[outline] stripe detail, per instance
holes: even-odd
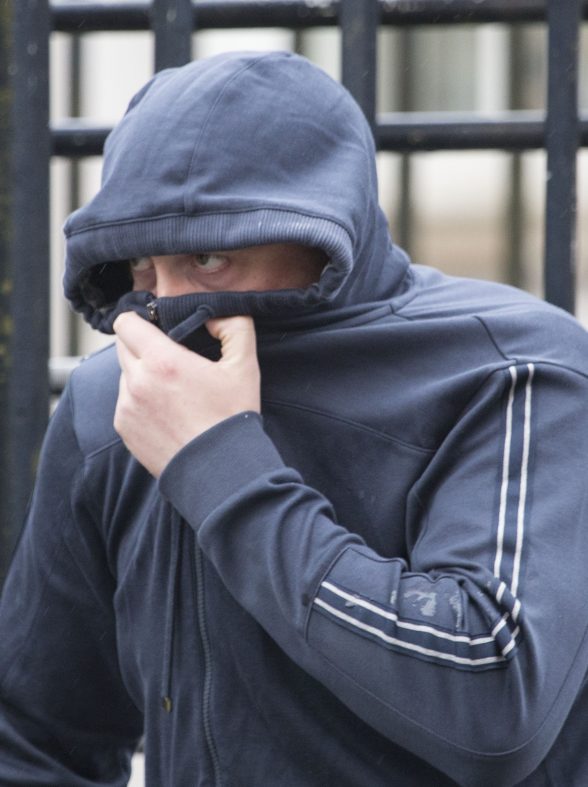
[[[418,653],[431,658],[444,660],[464,666],[486,666],[505,659],[496,655],[477,659],[462,657],[454,654],[441,652],[437,650],[424,647],[414,643],[407,642],[389,635],[377,627],[371,626],[327,604],[318,597],[314,604],[326,610],[331,614],[357,628],[374,636],[388,644]]]
[[[517,376],[516,367],[510,367],[511,383],[508,400],[506,416],[506,420],[505,439],[503,453],[503,466],[501,490],[497,540],[497,547],[494,568],[494,576],[500,576],[500,568],[502,559],[507,501],[507,496],[509,480],[509,463],[511,447],[512,433],[512,414],[514,398],[514,393],[517,380]]]
[[[394,622],[399,629],[404,629],[408,631],[420,631],[450,642],[465,643],[471,647],[478,645],[486,645],[494,641],[497,633],[505,624],[504,617],[492,632],[492,636],[471,637],[467,634],[451,634],[450,632],[421,623],[411,623],[399,617],[397,613],[378,606],[370,601],[348,593],[330,582],[323,582],[322,587],[343,599],[355,607],[359,606],[381,617]],[[321,599],[316,599],[320,606],[328,607]]]
[[[516,596],[519,584],[521,561],[524,542],[529,460],[531,436],[532,404],[532,387],[535,369],[534,364],[529,363],[520,373],[515,366],[509,367],[511,382],[505,419],[505,435],[503,451],[503,466],[494,572],[494,577],[505,581],[512,595]],[[508,565],[512,560],[512,566]]]
[[[476,636],[454,633],[434,626],[402,619],[394,610],[348,592],[330,581],[323,581],[319,596],[313,601],[318,610],[351,627],[363,635],[374,639],[392,649],[412,653],[428,659],[469,669],[486,668],[503,663],[515,649],[517,638],[520,632],[518,627],[510,630],[510,617],[507,612],[488,634]]]
[[[457,635],[423,624],[418,624],[405,621],[399,618],[397,613],[380,607],[362,598],[346,592],[326,580],[321,586],[344,599],[350,604],[354,606],[360,606],[382,617],[395,622],[398,628],[414,631],[420,631],[428,633],[436,637],[454,642],[467,643],[471,645],[480,644],[484,644],[495,641],[493,636],[483,636],[479,638],[473,638],[468,635]]]
[[[478,601],[486,610],[487,619],[494,617],[492,627],[479,635],[460,633],[423,621],[403,618],[392,605],[382,604],[350,592],[332,581],[323,580],[313,604],[318,611],[391,649],[416,655],[422,658],[465,669],[484,669],[504,663],[514,655],[521,632],[520,626],[521,604],[516,596],[519,587],[525,538],[528,477],[532,430],[532,399],[535,368],[531,363],[523,367],[512,366],[508,368],[510,378],[506,405],[498,518],[493,566],[494,579],[486,587],[494,599],[478,594]],[[502,616],[497,620],[497,607]]]
[[[521,464],[520,480],[519,503],[517,521],[517,528],[516,547],[511,588],[513,596],[517,595],[520,575],[520,566],[524,532],[529,462],[531,427],[532,393],[532,385],[534,374],[534,365],[529,363],[527,367],[529,372],[525,389],[524,424],[523,447],[523,454]]]

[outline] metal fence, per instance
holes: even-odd
[[[155,38],[155,70],[183,64],[191,58],[191,33],[206,29],[281,27],[296,30],[337,26],[341,28],[342,80],[365,111],[380,150],[411,153],[420,151],[490,149],[517,151],[545,148],[547,152],[547,191],[545,221],[545,298],[565,309],[574,311],[574,255],[576,223],[576,153],[579,145],[588,146],[588,118],[578,115],[578,53],[580,20],[588,17],[588,0],[293,0],[156,0],[148,2],[71,2],[67,0],[3,0],[0,9],[0,315],[0,582],[20,527],[33,480],[37,456],[46,425],[49,395],[48,350],[49,308],[49,164],[51,156],[80,157],[99,154],[109,129],[89,127],[74,119],[51,129],[48,121],[49,39],[52,30],[78,35],[98,31],[153,31]],[[493,118],[461,113],[376,113],[377,32],[380,26],[406,26],[482,24],[496,22],[511,24],[535,22],[548,24],[547,113],[512,111]]]

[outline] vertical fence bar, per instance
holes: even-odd
[[[69,116],[76,119],[82,115],[82,73],[84,68],[83,55],[83,36],[78,34],[71,34],[69,42]],[[68,160],[68,214],[80,207],[81,198],[80,179],[81,168],[79,159],[75,157]],[[70,309],[67,318],[67,351],[69,356],[77,356],[80,352],[79,329],[79,315]]]
[[[10,297],[12,289],[11,251],[11,179],[9,175],[12,165],[10,144],[12,136],[12,79],[9,70],[14,68],[11,55],[12,15],[12,5],[3,1],[0,5],[0,171],[2,175],[0,179],[0,492],[2,499],[8,500],[10,475],[10,445],[9,396],[12,323],[10,313]],[[4,577],[9,554],[12,544],[12,531],[11,518],[8,506],[3,505],[0,509],[0,578]]]
[[[191,0],[153,0],[152,11],[152,26],[155,36],[155,70],[158,71],[166,68],[179,66],[183,65],[191,60],[191,41],[193,26],[194,12]]]
[[[547,176],[545,247],[545,296],[547,300],[569,311],[574,312],[575,299],[576,177],[576,159],[579,140],[578,97],[578,55],[581,0],[548,0],[547,7],[548,33],[548,87],[546,128]]]
[[[521,152],[514,152],[509,155],[509,179],[505,221],[507,254],[507,268],[506,273],[508,283],[525,288],[523,265],[524,221],[524,194],[522,186],[523,161]],[[514,24],[509,33],[509,69],[508,92],[508,108],[512,110],[519,110],[524,108],[524,95],[523,74],[525,58],[527,57],[525,31],[519,26]]]
[[[0,581],[4,578],[11,552],[18,535],[33,481],[37,458],[47,421],[49,398],[48,363],[49,299],[49,235],[48,204],[50,144],[48,118],[48,69],[49,13],[47,0],[7,0],[0,5],[2,65],[0,144],[2,159],[2,175],[0,191],[0,390]]]
[[[404,112],[414,111],[416,107],[416,88],[414,76],[415,54],[415,32],[413,28],[405,28],[399,33],[398,50],[399,61],[397,65],[398,99],[398,110]],[[398,225],[398,243],[410,252],[413,244],[415,219],[414,214],[412,194],[413,176],[413,159],[411,154],[403,153],[400,157],[400,163]]]
[[[355,98],[366,116],[373,130],[375,126],[376,100],[376,77],[377,31],[380,14],[379,0],[341,0],[339,8],[339,21],[342,32],[342,82]]]

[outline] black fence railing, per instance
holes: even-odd
[[[402,153],[414,153],[426,151],[452,151],[483,150],[528,151],[546,148],[547,138],[545,113],[533,110],[512,111],[480,115],[462,112],[388,112],[379,114],[374,129],[378,150]],[[80,119],[70,119],[61,122],[53,127],[51,136],[52,152],[54,156],[75,157],[97,156],[101,154],[105,140],[112,128],[105,126],[90,126]],[[588,147],[588,112],[578,115],[578,146]]]
[[[109,128],[95,127],[73,118],[48,128],[48,42],[51,30],[77,35],[100,31],[153,31],[155,39],[154,69],[184,64],[191,58],[191,36],[195,30],[239,28],[288,28],[294,30],[337,26],[341,30],[342,80],[356,98],[371,124],[379,149],[407,153],[425,150],[456,150],[491,149],[517,151],[545,148],[548,154],[545,226],[545,298],[565,309],[574,311],[574,257],[576,222],[576,154],[579,145],[588,145],[588,117],[578,113],[578,48],[580,20],[588,18],[588,0],[341,0],[337,2],[298,0],[156,0],[149,2],[72,2],[68,0],[8,0],[0,6],[0,152],[3,173],[9,174],[0,181],[0,501],[0,580],[17,535],[33,479],[35,462],[46,424],[49,397],[48,354],[49,265],[48,178],[50,156],[81,157],[100,154]],[[548,26],[548,77],[546,113],[513,111],[490,117],[467,113],[376,113],[377,31],[382,26],[496,24],[539,22]]]
[[[282,27],[296,29],[339,25],[340,0],[239,0],[198,0],[191,4],[192,22],[194,30],[216,29]],[[381,24],[400,26],[482,23],[509,23],[542,22],[546,20],[547,0],[378,0],[374,0]],[[53,30],[72,33],[114,30],[151,30],[154,4],[143,0],[131,0],[127,2],[77,2],[73,0],[54,0],[51,7]],[[182,0],[168,0],[159,4],[172,9],[182,4]],[[588,18],[588,4],[583,0],[579,7],[584,18]],[[558,9],[567,4],[561,1],[553,5]],[[354,0],[353,5],[361,5],[364,0]]]

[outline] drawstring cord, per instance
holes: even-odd
[[[171,548],[166,606],[162,678],[161,700],[163,709],[170,714],[173,708],[172,693],[173,649],[175,629],[177,595],[179,583],[182,539],[184,530],[183,523],[180,516],[174,511],[170,524],[171,540]]]
[[[212,309],[206,305],[202,305],[197,308],[195,312],[191,314],[184,320],[169,331],[169,337],[180,343],[204,324],[208,320],[214,316]]]
[[[211,306],[204,304],[200,305],[184,319],[168,331],[165,323],[169,324],[170,318],[174,321],[173,311],[170,315],[169,308],[162,307],[162,302],[149,292],[143,291],[139,292],[131,291],[120,298],[115,309],[100,317],[93,326],[107,333],[114,333],[113,324],[117,316],[127,311],[134,311],[149,322],[161,326],[171,338],[180,343],[204,324],[208,320],[216,316]]]

